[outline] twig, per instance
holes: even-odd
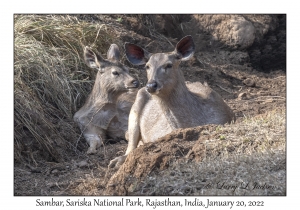
[[[108,167],[105,173],[103,180],[102,185],[106,186],[106,185],[108,182],[109,181],[108,178],[109,173],[112,169]]]
[[[257,97],[249,100],[255,100],[261,98],[278,98],[280,100],[286,100],[286,98],[285,97],[277,96],[261,96]]]
[[[217,85],[218,87],[227,92],[231,94],[234,92],[230,91],[229,91],[222,87],[223,86]]]
[[[145,48],[146,48],[154,42],[155,41],[151,41],[150,43],[145,46]]]
[[[237,86],[233,85],[233,87],[241,88],[237,91],[240,92],[242,90],[244,86]]]
[[[105,26],[105,24],[101,24],[97,32],[96,36],[92,45],[93,46],[94,46],[99,35],[100,31],[103,26]]]
[[[205,64],[197,57],[196,58],[204,67],[205,69]]]
[[[283,77],[287,77],[285,76],[279,76],[275,78],[271,78],[273,79],[277,79]]]
[[[284,99],[271,99],[274,101],[282,101]],[[268,100],[266,100],[255,100],[258,102],[264,102]]]

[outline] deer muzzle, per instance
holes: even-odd
[[[157,88],[158,87],[157,82],[153,81],[149,82],[148,82],[146,86],[146,90],[150,93],[152,93],[156,92]]]

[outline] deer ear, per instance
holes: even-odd
[[[120,54],[119,47],[115,44],[111,44],[111,45],[107,53],[107,59],[113,61],[119,61],[120,59]]]
[[[140,47],[134,44],[129,43],[125,43],[125,50],[126,56],[128,61],[134,65],[142,65],[146,63],[151,55],[151,54],[147,52],[147,51]]]
[[[99,70],[100,70],[102,66],[103,66],[105,61],[104,60],[101,56],[95,53],[87,46],[86,46],[84,50],[84,59],[86,64],[91,68],[95,68]]]
[[[192,36],[188,35],[180,40],[177,44],[175,50],[175,52],[178,56],[178,58],[184,61],[185,60],[189,60],[193,55],[195,50],[195,46],[194,42],[192,38]]]

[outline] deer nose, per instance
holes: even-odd
[[[150,93],[152,93],[156,91],[157,87],[157,83],[154,81],[147,83],[146,88],[146,90]]]
[[[135,88],[138,88],[139,86],[139,81],[137,80],[133,80],[132,83]]]

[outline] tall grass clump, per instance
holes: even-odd
[[[36,162],[37,156],[39,156],[46,160],[63,161],[66,157],[67,151],[79,152],[75,146],[80,136],[76,131],[76,127],[72,118],[75,112],[82,106],[92,87],[96,72],[86,67],[82,58],[83,47],[87,45],[99,50],[100,53],[105,53],[109,46],[115,39],[111,29],[107,25],[99,23],[91,23],[78,19],[76,15],[14,15],[14,148],[15,160],[19,161]]]

